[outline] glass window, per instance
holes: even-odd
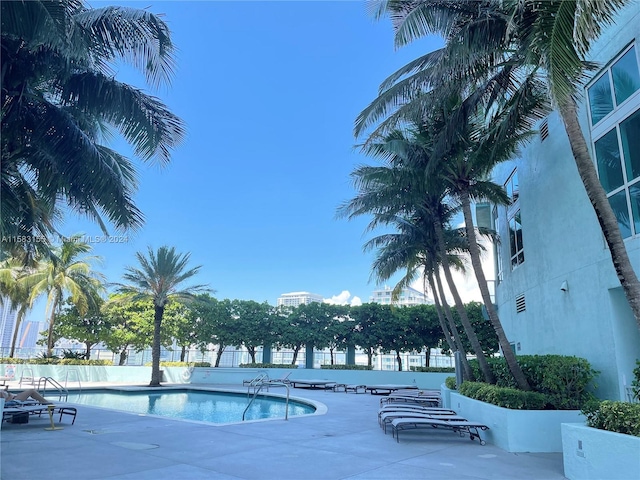
[[[595,142],[595,152],[597,161],[598,171],[601,183],[606,191],[610,192],[621,186],[624,182],[620,158],[620,154],[616,129],[613,129],[604,136]]]
[[[622,143],[625,162],[627,181],[632,181],[640,176],[640,109],[620,124],[620,132]]]
[[[617,220],[623,238],[629,238],[632,234],[628,206],[626,196],[626,190],[621,190],[621,191],[609,197],[609,201]]]
[[[610,82],[608,73],[606,73],[588,89],[588,94],[592,125],[597,123],[609,113],[613,110],[613,99],[612,99]]]
[[[632,212],[633,218],[633,225],[635,229],[635,233],[638,234],[640,233],[640,182],[637,182],[629,188],[629,194]]]
[[[520,210],[518,210],[513,217],[510,218],[509,223],[510,244],[511,252],[511,265],[514,267],[524,262],[524,256],[522,234],[522,227]]]
[[[598,172],[601,183],[606,192],[624,239],[640,234],[640,97],[637,93],[640,89],[640,77],[636,50],[633,46],[620,55],[588,89],[590,108],[593,123],[600,121],[597,127],[592,128],[594,142],[593,147]],[[613,87],[614,93],[610,100],[616,100],[608,113],[604,113],[606,109],[600,109],[597,104],[599,97],[607,88],[604,81],[605,77]],[[619,108],[620,102],[625,102],[623,106]],[[601,113],[605,115],[598,117]]]
[[[619,105],[636,91],[640,86],[640,75],[638,71],[635,48],[633,46],[629,51],[622,56],[611,68],[614,86],[616,104]]]
[[[513,204],[518,200],[519,196],[519,187],[518,180],[517,171],[514,171],[505,184],[505,189],[508,196],[512,203]]]

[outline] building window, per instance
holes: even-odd
[[[502,261],[501,246],[499,241],[494,243],[494,248],[496,267],[496,275],[497,283],[502,282],[503,278],[503,270]],[[501,225],[499,219],[499,212],[498,207],[494,205],[492,210],[493,228],[494,232],[500,232]]]
[[[524,253],[522,235],[521,215],[520,210],[517,210],[513,216],[509,220],[510,249],[511,253],[511,264],[512,268],[519,265],[524,262]]]
[[[635,46],[631,46],[616,59],[587,89],[592,127],[593,149],[600,181],[606,192],[615,215],[623,238],[640,235],[640,108],[640,76]]]
[[[510,205],[507,209],[507,218],[508,222],[510,246],[511,266],[513,268],[524,262],[524,253],[522,233],[522,228],[521,215],[519,203],[519,187],[517,170],[514,170],[504,186],[505,190],[511,201]]]

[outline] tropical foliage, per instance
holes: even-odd
[[[106,233],[108,221],[120,230],[140,227],[144,216],[132,201],[137,185],[136,168],[130,159],[106,146],[114,132],[130,143],[136,156],[144,160],[166,165],[170,158],[171,150],[178,145],[184,134],[183,124],[159,99],[114,78],[115,66],[124,61],[142,71],[151,87],[169,83],[174,67],[174,49],[166,23],[148,11],[122,7],[89,8],[82,0],[3,1],[0,7],[1,29],[1,165],[0,188],[2,192],[0,234],[4,251],[35,250],[49,245],[63,206],[96,221]]]
[[[183,283],[196,275],[201,267],[188,267],[191,254],[181,254],[175,251],[175,247],[162,246],[156,251],[149,247],[146,257],[141,251],[136,254],[139,266],[133,267],[127,267],[123,278],[128,284],[119,284],[119,292],[130,295],[134,300],[148,299],[153,302],[154,313],[152,353],[152,373],[150,386],[160,386],[161,376],[159,366],[163,316],[168,303],[172,300],[193,301],[196,293],[207,290],[206,285],[195,285],[184,287]]]

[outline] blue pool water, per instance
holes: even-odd
[[[167,390],[159,392],[137,391],[92,390],[74,393],[70,391],[67,402],[143,414],[149,414],[174,418],[219,423],[241,422],[244,411],[250,399],[246,394],[219,392],[209,392],[190,390]],[[285,417],[285,400],[275,397],[257,396],[245,415],[245,420],[252,420]],[[288,416],[311,414],[315,412],[314,406],[289,400]]]

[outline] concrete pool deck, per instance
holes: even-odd
[[[0,433],[0,476],[1,480],[108,479],[120,480],[263,479],[448,479],[514,479],[551,480],[564,478],[562,454],[513,454],[489,444],[485,446],[448,431],[405,431],[399,444],[378,426],[377,418],[380,396],[297,388],[291,390],[291,396],[305,398],[327,405],[326,414],[240,424],[214,425],[132,414],[79,405],[75,424],[64,418],[63,430],[47,431],[48,418],[31,418],[28,424],[3,424]],[[239,385],[213,385],[215,387],[247,392]],[[273,388],[270,393],[284,393],[282,388]]]

